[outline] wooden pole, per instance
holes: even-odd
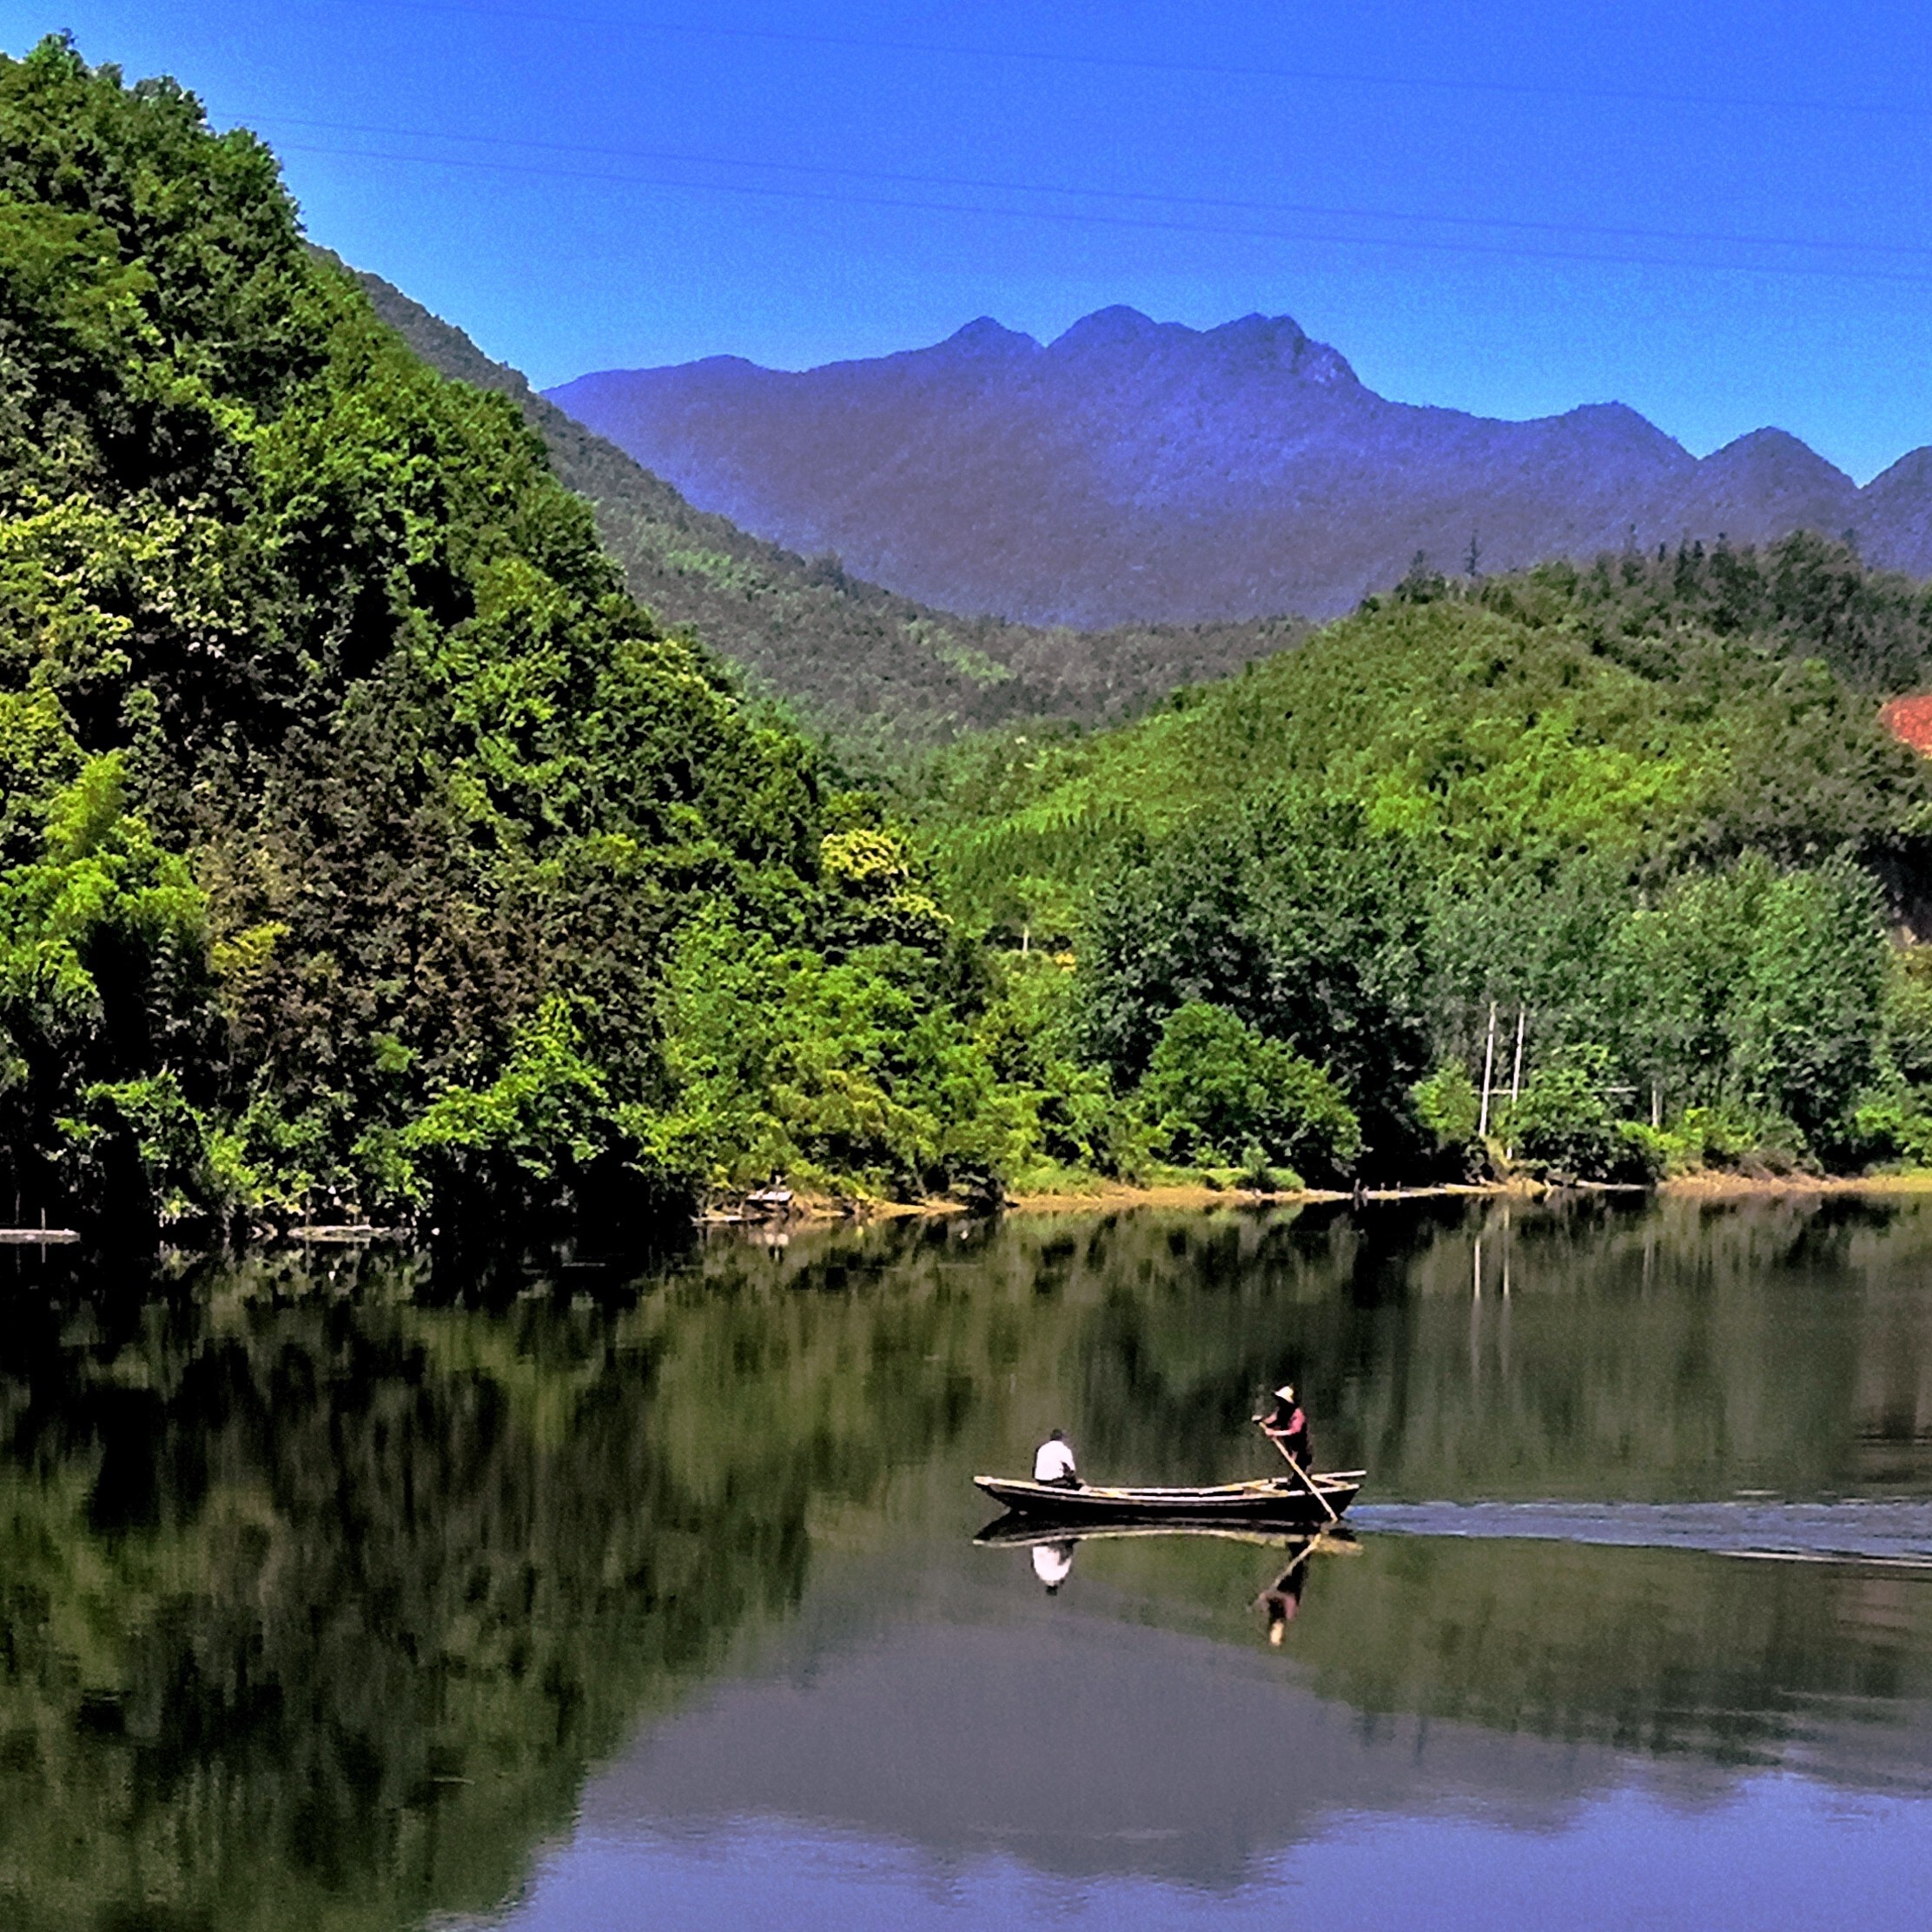
[[[1519,1097],[1521,1084],[1526,1022],[1526,1007],[1519,1005],[1518,1022],[1517,1032],[1511,1093],[1512,1105]]]
[[[1479,1111],[1479,1139],[1487,1139],[1492,1081],[1493,1068],[1497,1012],[1496,1004],[1492,1000],[1489,1011],[1482,1091]]]
[[[1264,1432],[1311,1495],[1321,1505],[1331,1524],[1339,1524],[1340,1517],[1323,1492],[1318,1488],[1308,1474],[1289,1452],[1278,1435],[1264,1428]]]

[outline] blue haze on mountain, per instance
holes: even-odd
[[[934,347],[791,374],[723,356],[673,367],[592,373],[546,392],[561,407],[673,483],[696,504],[800,552],[835,552],[852,572],[939,607],[1045,623],[1188,622],[1289,612],[1327,617],[1400,579],[1418,551],[1445,572],[1465,568],[1473,537],[1481,572],[1685,539],[1763,543],[1800,527],[1856,538],[1872,562],[1932,575],[1932,450],[1915,450],[1863,487],[1783,431],[1761,428],[1699,460],[1633,410],[1612,402],[1523,422],[1391,401],[1364,387],[1344,357],[1282,316],[1253,315],[1202,332],[1115,307],[1088,315],[1047,346],[983,317]]]

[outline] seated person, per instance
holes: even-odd
[[[1049,1484],[1071,1488],[1081,1487],[1073,1452],[1060,1429],[1055,1428],[1046,1441],[1040,1446],[1035,1459],[1034,1480],[1040,1484]]]

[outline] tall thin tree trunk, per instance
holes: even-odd
[[[1494,1055],[1497,1012],[1496,1003],[1492,1001],[1489,1014],[1479,1125],[1479,1139],[1486,1139],[1489,1121],[1491,1091]]]

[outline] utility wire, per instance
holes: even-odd
[[[1712,261],[1675,255],[1619,254],[1424,237],[1376,236],[1240,227],[1128,215],[1029,207],[1009,208],[873,195],[845,195],[811,189],[543,167],[506,161],[398,153],[293,142],[281,144],[284,151],[406,165],[447,168],[746,197],[944,214],[1029,219],[1098,227],[1268,241],[1315,243],[1618,266],[1702,268],[1748,274],[1863,281],[1932,288],[1932,275],[1837,265]]]
[[[1428,76],[1404,76],[1332,69],[1195,63],[1148,56],[955,43],[780,29],[586,16],[526,8],[475,7],[451,0],[341,0],[387,15],[409,12],[638,34],[939,56],[975,62],[994,60],[1231,80],[1253,80],[1523,97],[1598,101],[1613,103],[1922,119],[1932,118],[1932,103],[1737,96]]]
[[[925,187],[1339,220],[1396,222],[1556,235],[1587,235],[1613,240],[1778,248],[1783,250],[1869,254],[1932,260],[1932,245],[1700,230],[1684,230],[1345,207],[919,173],[891,172],[833,164],[763,160],[675,149],[658,150],[559,142],[497,136],[321,121],[278,114],[242,116],[251,122],[408,141],[444,142],[659,164],[680,164],[879,182],[897,187]],[[299,148],[296,151],[343,153],[348,150]]]

